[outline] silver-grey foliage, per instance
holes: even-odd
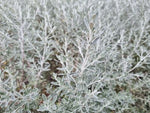
[[[0,0],[0,112],[9,113],[148,113],[150,110],[150,29],[150,0]]]

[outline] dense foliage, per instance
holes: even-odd
[[[149,113],[150,109],[150,0],[0,0],[0,113]]]

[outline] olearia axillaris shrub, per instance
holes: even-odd
[[[150,110],[150,8],[150,0],[0,0],[0,112],[3,113],[148,113]]]

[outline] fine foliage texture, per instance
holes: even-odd
[[[0,113],[149,113],[150,109],[150,0],[0,0]]]

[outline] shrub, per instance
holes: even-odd
[[[0,0],[0,83],[0,111],[3,113],[148,113],[150,110],[150,76],[149,78],[150,70],[150,9],[150,0],[138,0],[134,1],[130,0],[51,0]]]

